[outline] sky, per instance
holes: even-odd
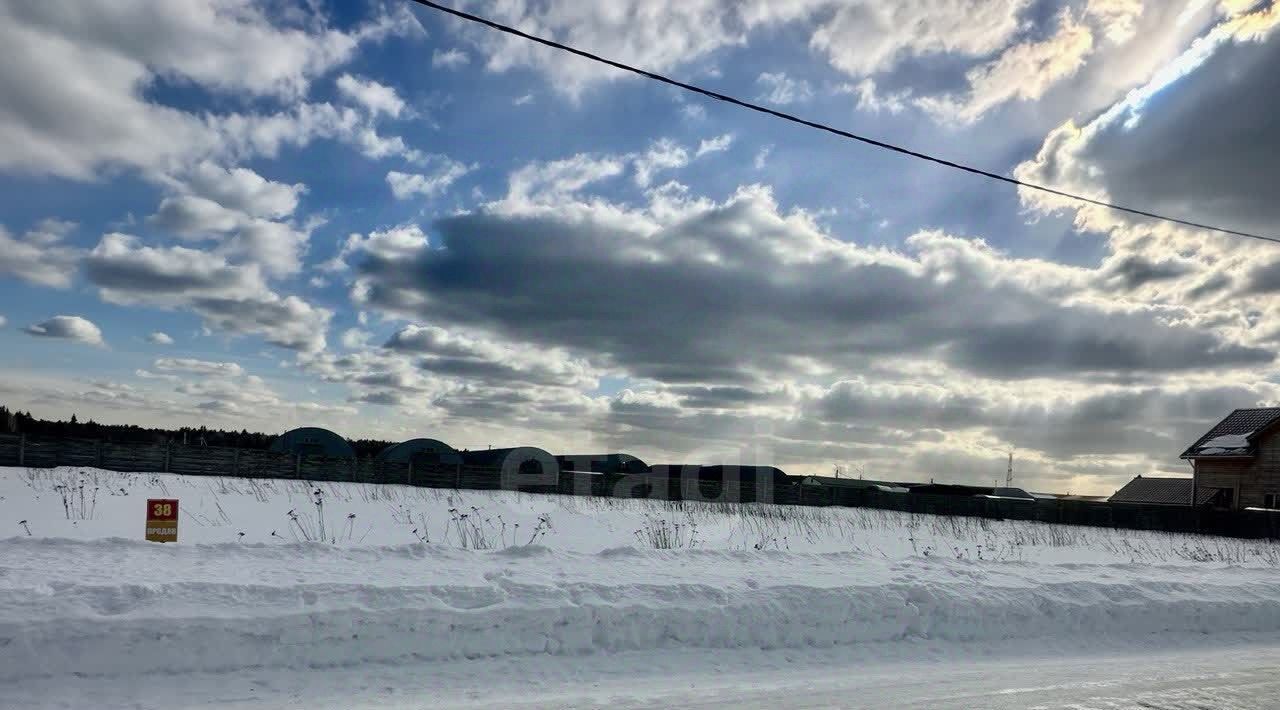
[[[70,4],[0,0],[0,96],[0,401],[45,417],[274,431],[322,425],[349,437],[438,438],[460,448],[536,445],[557,453],[626,451],[651,462],[775,464],[795,474],[841,471],[870,478],[981,483],[1002,479],[1012,450],[1017,484],[1036,490],[1105,495],[1135,475],[1188,474],[1180,451],[1233,408],[1280,404],[1280,245],[1156,222],[982,179],[711,101],[402,2],[295,0],[88,0]],[[1207,223],[1280,236],[1280,143],[1275,134],[1280,7],[1251,1],[855,0],[457,0],[456,6],[599,54],[866,135],[1041,184]]]

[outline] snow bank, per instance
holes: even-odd
[[[122,540],[82,541],[13,538],[0,542],[6,566],[0,581],[0,683],[44,675],[230,671],[266,667],[301,668],[535,654],[561,655],[670,648],[805,648],[921,639],[975,642],[1044,637],[1124,638],[1166,632],[1280,631],[1280,576],[1269,570],[1232,569],[1211,574],[1193,568],[1138,565],[1046,565],[918,558],[893,562],[856,553],[803,554],[776,552],[613,550],[591,555],[530,548],[508,552],[477,552],[418,545],[351,550],[319,545],[166,547]]]
[[[321,486],[321,506],[306,482],[242,481],[65,469],[50,471],[0,470],[0,522],[15,536],[0,540],[0,683],[43,677],[347,666],[479,658],[575,657],[602,652],[678,649],[808,649],[921,640],[953,644],[1071,637],[1088,642],[1174,632],[1280,631],[1280,558],[1274,543],[832,508],[680,506],[651,502],[336,484]],[[152,495],[181,500],[181,544],[142,543],[144,499]],[[654,527],[681,525],[675,549],[652,549]]]

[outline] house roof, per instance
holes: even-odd
[[[1190,500],[1193,487],[1193,478],[1174,478],[1137,476],[1111,496],[1108,500],[1114,503],[1139,503],[1169,505],[1188,505]],[[1205,505],[1214,499],[1223,489],[1199,485],[1196,489],[1196,506]]]
[[[921,494],[950,495],[960,496],[993,495],[994,487],[987,487],[957,484],[927,483],[909,484],[910,492]]]
[[[839,478],[835,477],[810,475],[802,478],[802,484],[833,487],[862,489],[869,488],[902,488],[905,484],[894,482],[855,478]]]
[[[1180,459],[1251,456],[1256,452],[1256,437],[1265,429],[1280,420],[1280,407],[1236,409],[1207,432],[1183,452]]]

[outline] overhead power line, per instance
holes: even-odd
[[[1145,210],[1109,202],[1007,176],[841,129],[824,123],[807,119],[639,68],[548,39],[529,34],[510,26],[428,0],[410,0],[423,6],[530,41],[713,99],[890,151],[1012,185],[1030,189],[1130,214],[1204,230],[1251,239],[1280,243],[1280,238],[1226,228],[1173,217]]]

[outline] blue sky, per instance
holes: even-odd
[[[1136,473],[1183,470],[1176,453],[1229,408],[1276,402],[1273,314],[1280,276],[1275,249],[1064,203],[743,111],[505,38],[408,3],[141,1],[56,7],[6,3],[0,37],[24,56],[0,72],[0,278],[0,400],[49,416],[274,430],[314,423],[354,436],[441,438],[457,446],[531,444],[558,451],[623,449],[653,460],[772,462],[799,472],[855,465],[887,478],[995,479],[1012,448],[1029,487],[1104,492]],[[467,9],[616,58],[888,141],[1056,187],[1150,205],[1186,217],[1274,233],[1272,129],[1263,120],[1277,11],[1267,3],[975,0],[884,5],[854,0],[743,2],[464,2]]]

